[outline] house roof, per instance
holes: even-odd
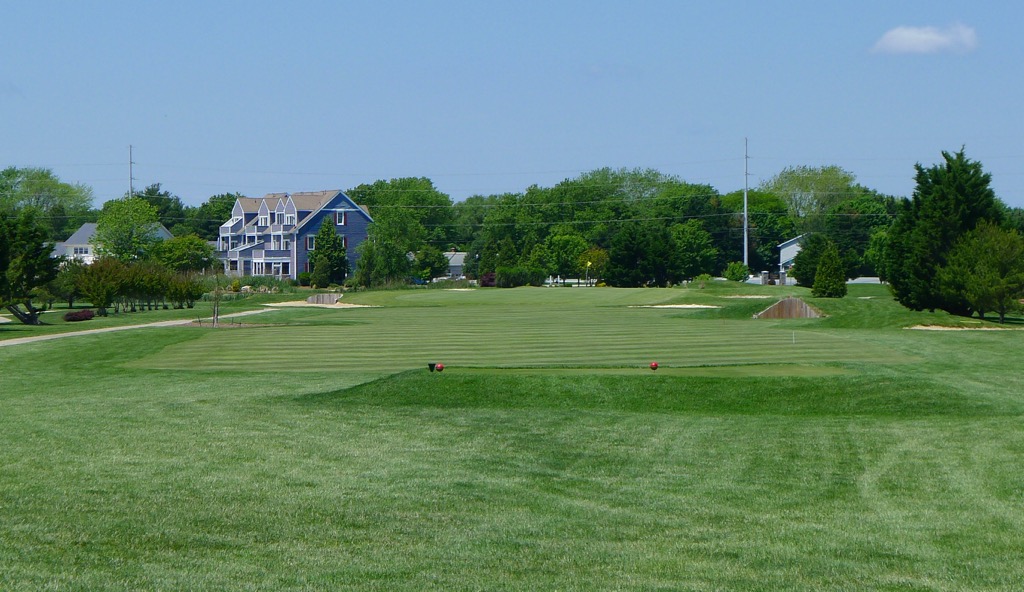
[[[802,234],[798,236],[778,244],[778,248],[782,249],[796,244],[800,243],[807,234]]]
[[[68,245],[82,245],[87,244],[95,232],[97,227],[97,223],[84,223],[81,227],[66,240],[63,244]]]
[[[448,261],[450,266],[463,266],[465,258],[467,254],[466,252],[445,252],[444,254]]]
[[[89,244],[97,228],[97,223],[84,223],[80,228],[61,244],[66,245],[82,245]],[[168,239],[174,236],[161,224],[157,223],[155,228],[157,236],[162,239]]]
[[[260,205],[265,198],[260,198],[238,197],[237,201],[245,213],[254,213],[258,212]]]
[[[325,191],[291,193],[292,200],[295,205],[297,210],[304,211],[317,211],[326,205],[327,203],[341,192],[340,190],[327,190]]]

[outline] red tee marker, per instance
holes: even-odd
[[[441,363],[437,363],[435,367],[436,371],[438,372],[442,372],[444,369],[444,365]]]
[[[652,362],[650,365],[650,367],[652,371],[656,371],[657,370],[659,366],[657,362]]]

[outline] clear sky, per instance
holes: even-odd
[[[547,186],[600,167],[652,168],[727,192],[743,188],[744,138],[748,138],[751,188],[788,166],[838,165],[854,173],[861,184],[893,195],[911,195],[915,162],[931,165],[962,146],[992,174],[995,191],[1008,204],[1024,208],[1024,3],[1013,1],[643,1],[234,2],[177,0],[173,2],[4,2],[0,51],[0,166],[51,167],[63,180],[91,185],[98,204],[128,191],[128,146],[133,145],[135,187],[158,182],[192,206],[225,191],[259,197],[268,192],[344,189],[381,179],[424,175],[456,200],[472,195],[522,191],[532,184]]]

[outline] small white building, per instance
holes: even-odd
[[[453,251],[443,253],[448,261],[448,276],[452,278],[461,278],[466,274],[464,269],[466,252]]]
[[[779,244],[780,259],[779,268],[779,272],[787,272],[793,265],[795,257],[800,251],[802,247],[802,241],[807,234],[803,234]]]

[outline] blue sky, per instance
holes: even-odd
[[[522,191],[532,184],[547,186],[602,166],[652,168],[727,192],[743,188],[744,138],[749,138],[751,188],[788,166],[840,165],[869,187],[900,196],[911,195],[915,162],[931,165],[962,146],[993,175],[993,188],[1009,204],[1024,208],[1024,36],[1024,4],[1016,2],[687,2],[671,1],[425,2],[29,2],[7,3],[0,45],[0,165],[51,167],[64,180],[92,185],[98,204],[128,189],[128,145],[134,146],[136,188],[158,182],[193,206],[218,193],[237,191],[247,195],[340,188],[396,177],[425,176],[456,200],[472,195]]]

